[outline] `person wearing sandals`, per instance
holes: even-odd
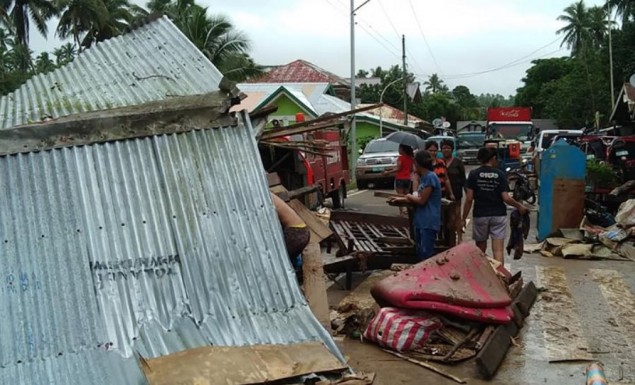
[[[394,187],[397,194],[403,196],[411,192],[411,173],[413,168],[414,158],[413,149],[409,146],[403,144],[399,146],[399,155],[396,166],[394,168],[386,169],[383,174],[388,175],[394,174],[395,178]],[[401,216],[407,215],[407,209],[404,207],[399,207],[399,211]]]

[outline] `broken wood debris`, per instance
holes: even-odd
[[[432,371],[444,377],[452,380],[460,384],[465,384],[466,381],[443,370],[431,364],[411,358],[397,352],[385,349],[381,349],[385,352],[400,358],[414,364]]]

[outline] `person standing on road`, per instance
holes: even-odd
[[[391,202],[409,203],[415,206],[413,223],[416,251],[417,256],[422,260],[429,258],[434,255],[434,247],[441,222],[441,185],[439,179],[433,171],[433,164],[430,155],[425,151],[418,151],[415,155],[415,166],[420,182],[417,191],[412,194],[408,194],[404,197],[392,198]]]
[[[444,207],[446,222],[446,239],[448,239],[448,245],[452,247],[462,242],[462,228],[461,203],[466,181],[466,173],[463,161],[459,158],[453,157],[454,141],[447,139],[441,142],[441,149],[446,167],[448,177],[455,200],[449,205]]]
[[[441,186],[442,196],[447,198],[451,200],[455,199],[450,181],[448,177],[446,164],[443,159],[437,158],[437,155],[439,150],[439,146],[437,142],[433,140],[431,140],[425,143],[425,149],[429,154],[432,160],[433,168],[434,172],[440,180]]]
[[[397,194],[403,196],[411,192],[411,172],[413,168],[414,156],[412,148],[409,146],[403,144],[399,146],[399,155],[396,166],[394,168],[386,169],[383,174],[388,175],[395,174],[395,179],[394,186]],[[407,214],[407,208],[399,206],[400,215],[403,216]]]
[[[494,259],[504,265],[504,243],[507,220],[507,209],[506,204],[517,208],[522,216],[527,213],[527,209],[509,195],[509,189],[505,175],[497,166],[497,158],[496,149],[490,148],[481,148],[478,153],[477,158],[482,165],[478,168],[471,171],[467,179],[467,185],[466,200],[463,211],[462,226],[464,226],[474,203],[473,224],[473,238],[477,246],[486,253],[488,237],[492,239],[492,250]]]

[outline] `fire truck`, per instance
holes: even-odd
[[[290,191],[314,187],[314,192],[306,196],[305,203],[309,208],[314,208],[323,204],[326,198],[330,198],[335,209],[342,208],[347,195],[347,185],[350,181],[347,146],[343,142],[339,127],[327,128],[303,134],[289,136],[278,139],[282,146],[278,147],[259,145],[259,150],[264,167],[267,173],[277,173],[283,186]],[[307,152],[291,148],[294,142],[308,142],[319,141],[327,143],[326,151],[320,154]],[[284,147],[285,142],[289,147]]]

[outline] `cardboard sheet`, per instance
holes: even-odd
[[[291,345],[262,345],[238,347],[221,347],[211,346],[188,350],[162,357],[150,359],[141,359],[140,365],[150,385],[237,385],[260,384],[313,373],[334,372],[347,369],[321,342],[308,342]]]

